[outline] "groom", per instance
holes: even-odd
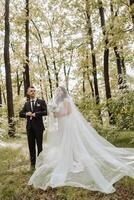
[[[31,169],[33,169],[35,168],[36,158],[36,145],[37,143],[38,156],[41,151],[42,151],[43,135],[44,127],[43,120],[43,116],[47,115],[47,107],[45,101],[41,99],[36,98],[36,91],[34,87],[32,86],[30,86],[27,91],[28,99],[25,103],[22,109],[19,114],[20,117],[22,118],[26,118],[27,120],[27,127],[26,125],[27,132],[27,136],[29,149],[31,164]]]

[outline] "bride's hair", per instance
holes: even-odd
[[[64,99],[68,97],[67,90],[62,86],[60,86],[56,89],[54,97],[55,98],[55,102],[58,104],[63,101],[64,101]],[[58,89],[61,89],[63,93],[63,95],[58,95]]]
[[[63,98],[65,98],[69,95],[67,95],[67,91],[63,86],[59,86],[59,87],[63,92]]]

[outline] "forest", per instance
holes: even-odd
[[[26,136],[25,121],[19,118],[19,112],[26,100],[27,88],[32,85],[36,88],[37,96],[42,99],[45,99],[46,103],[53,97],[53,93],[58,86],[64,86],[84,116],[100,134],[117,147],[130,147],[134,148],[134,48],[134,0],[22,0],[0,0],[0,106],[0,164],[0,200],[29,200],[45,199],[56,200],[112,200],[116,199],[129,200],[133,200],[134,190],[134,180],[127,177],[116,183],[116,191],[114,194],[106,195],[99,192],[93,192],[82,189],[66,187],[55,189],[50,189],[46,191],[36,190],[26,184],[31,174],[28,169],[29,165],[28,149]],[[43,137],[45,141],[47,137],[47,128]],[[45,126],[47,127],[47,116],[44,120]]]

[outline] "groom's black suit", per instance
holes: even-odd
[[[43,116],[47,115],[47,107],[45,101],[37,98],[35,102],[34,103],[33,108],[29,99],[27,102],[26,101],[22,109],[19,114],[20,117],[23,118],[27,118],[27,126],[26,124],[27,132],[28,142],[30,155],[31,163],[32,166],[34,166],[36,162],[36,145],[37,143],[38,155],[42,150],[43,135],[43,131],[45,130],[43,122]],[[35,113],[35,117],[32,117],[26,116],[27,111],[28,112],[30,112]]]

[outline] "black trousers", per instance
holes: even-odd
[[[43,144],[43,131],[37,131],[33,129],[32,124],[28,130],[27,131],[27,135],[28,141],[29,151],[31,164],[33,167],[36,163],[36,144],[37,146],[37,154],[38,156],[41,151],[42,151],[43,147],[42,142]]]

